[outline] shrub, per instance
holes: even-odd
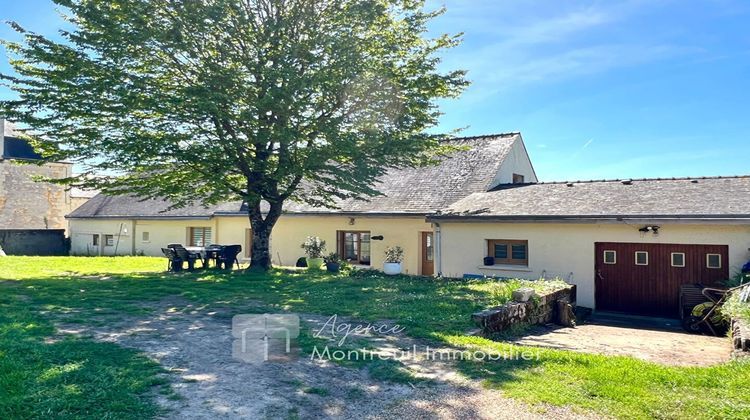
[[[750,323],[750,302],[740,302],[740,295],[741,293],[738,291],[733,293],[721,308],[721,312],[725,317],[733,319],[741,319],[749,323]]]
[[[392,247],[387,247],[385,250],[385,263],[401,263],[404,257],[404,253],[403,249],[399,246]]]
[[[305,252],[308,258],[322,258],[324,252],[326,247],[326,242],[323,240],[316,236],[308,236],[305,241],[301,246],[301,247]]]
[[[329,254],[328,254],[324,259],[326,263],[340,264],[341,262],[341,258],[339,254],[334,252],[333,252]]]

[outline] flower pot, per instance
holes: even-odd
[[[322,258],[309,258],[309,256],[306,260],[307,264],[307,267],[310,269],[317,270],[321,270],[324,263],[324,259]]]
[[[485,257],[483,261],[484,265],[487,266],[491,266],[495,264],[495,260],[494,257]]]
[[[328,272],[335,273],[339,272],[340,268],[340,263],[328,262],[325,264]]]
[[[397,275],[401,273],[402,269],[401,263],[390,263],[386,262],[385,264],[384,262],[384,273],[388,275]]]

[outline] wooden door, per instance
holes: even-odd
[[[700,283],[706,285],[715,285],[728,278],[728,245],[653,244],[631,243],[595,243],[595,292],[597,309],[645,315],[672,317],[679,317],[679,289],[682,284]]]
[[[430,276],[434,275],[434,239],[433,232],[421,232],[421,253],[422,257],[421,266],[421,274],[423,275]]]

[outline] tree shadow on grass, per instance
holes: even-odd
[[[135,351],[109,343],[102,343],[76,336],[59,337],[50,322],[13,297],[5,295],[0,301],[0,397],[0,416],[4,418],[39,418],[51,415],[63,418],[149,418],[159,413],[159,409],[149,396],[159,388],[163,394],[171,392],[162,370],[157,364]]]

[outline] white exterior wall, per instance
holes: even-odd
[[[523,141],[519,140],[514,142],[510,151],[502,163],[494,180],[492,185],[496,186],[500,184],[509,184],[513,182],[513,173],[523,175],[525,182],[538,182],[537,178]]]
[[[461,277],[466,274],[537,279],[545,273],[547,278],[557,276],[576,284],[578,289],[578,305],[595,308],[594,276],[595,272],[595,242],[702,244],[729,245],[729,273],[733,276],[750,257],[750,225],[701,225],[679,224],[669,225],[654,223],[661,226],[658,237],[651,234],[642,234],[637,230],[644,225],[607,224],[501,223],[468,223],[442,222],[440,242],[442,264],[440,269],[445,277]],[[483,259],[487,254],[487,241],[491,239],[512,239],[528,241],[528,267],[501,266],[483,267]]]

